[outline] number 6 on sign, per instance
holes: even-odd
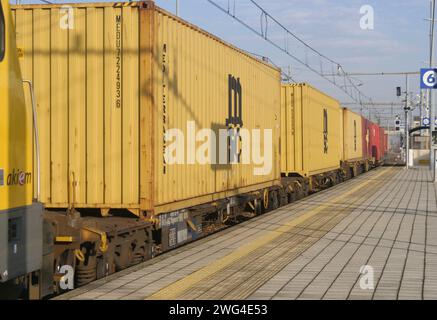
[[[436,89],[437,87],[437,81],[436,83],[437,77],[437,69],[421,69],[421,88],[424,89]]]

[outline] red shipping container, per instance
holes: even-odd
[[[362,118],[362,139],[363,157],[364,159],[368,159],[372,158],[371,150],[370,145],[370,128],[369,126],[371,122],[364,117],[360,117]]]
[[[383,128],[379,127],[380,131],[380,159],[382,160],[384,158],[385,152],[385,130]]]
[[[380,127],[377,125],[373,123],[369,122],[370,136],[369,148],[369,152],[372,158],[378,163],[381,159],[381,146],[380,131]]]

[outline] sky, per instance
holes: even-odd
[[[429,18],[429,0],[255,0],[258,4],[283,25],[312,47],[325,56],[342,65],[345,71],[350,73],[365,72],[417,72],[428,65],[429,57],[429,22],[424,19]],[[293,79],[298,82],[307,82],[345,103],[352,102],[351,98],[347,96],[339,89],[254,33],[228,15],[220,11],[207,0],[179,0],[179,16],[230,43],[249,52],[268,57],[277,65],[290,72]],[[382,77],[361,76],[353,78],[356,84],[362,84],[359,88],[366,96],[371,97],[374,102],[395,102],[400,104],[401,98],[396,97],[396,87],[401,86],[404,92],[406,85],[405,76],[388,76]],[[229,3],[232,12],[235,5],[235,15],[257,30],[261,29],[261,20],[260,11],[248,0],[212,0],[227,8]],[[268,37],[283,46],[287,42],[290,53],[297,56],[302,60],[309,59],[311,64],[320,66],[318,58],[305,52],[302,45],[295,41],[285,42],[285,32],[268,22]],[[361,7],[366,5],[372,7],[374,14],[374,30],[364,30],[359,26],[363,16],[360,12]],[[391,119],[391,114],[399,114],[401,109],[395,106],[394,111],[389,107],[370,108],[371,116],[380,118],[382,123]],[[175,14],[176,0],[155,0],[157,5]],[[414,75],[409,77],[409,90],[415,95],[419,93],[419,77]],[[351,107],[368,115],[369,110],[360,110],[356,105]],[[39,1],[22,0],[23,3]]]

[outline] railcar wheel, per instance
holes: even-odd
[[[296,201],[296,196],[295,192],[290,192],[292,193],[288,193],[288,203],[292,203]]]
[[[77,266],[75,274],[76,278],[76,286],[82,286],[87,284],[97,279],[97,264],[96,257],[94,256],[89,256],[86,262],[87,263],[81,263]]]
[[[272,191],[270,194],[270,203],[269,210],[275,210],[279,208],[279,203],[278,192],[276,191]]]
[[[287,205],[288,203],[288,196],[286,192],[282,189],[280,189],[279,193],[280,205],[281,207]]]
[[[142,247],[137,249],[133,252],[131,262],[131,266],[138,264],[144,261],[145,259],[145,249]]]
[[[268,189],[265,189],[263,195],[263,212],[265,212],[269,211],[270,202],[270,198]]]
[[[258,215],[262,214],[262,209],[263,211],[262,205],[262,203],[261,199],[256,199],[254,200],[255,214]]]

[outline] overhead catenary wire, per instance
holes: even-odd
[[[281,69],[281,74],[284,80],[288,82],[298,83],[297,82],[291,75],[290,75],[283,71],[281,67],[272,60],[271,58],[258,54],[249,51],[243,50],[248,54],[254,56],[269,63],[275,67],[279,69]]]
[[[260,12],[260,29],[258,30],[238,16],[236,12],[236,5],[234,0],[232,13],[229,0],[227,8],[212,0],[206,0],[211,4],[228,15],[278,49],[282,51],[314,73],[323,78],[342,91],[354,101],[360,104],[365,101],[372,103],[372,99],[361,92],[346,72],[341,64],[326,56],[308,44],[287,28],[263,8],[255,0],[247,0],[255,6]],[[268,35],[269,26],[269,22],[275,25],[284,31],[286,39],[282,45]],[[292,38],[302,45],[305,52],[305,58],[299,57],[290,51],[289,46],[288,37]],[[318,56],[318,66],[312,66],[308,56],[309,52]],[[328,76],[323,73],[324,68],[326,70],[332,69],[333,73]]]

